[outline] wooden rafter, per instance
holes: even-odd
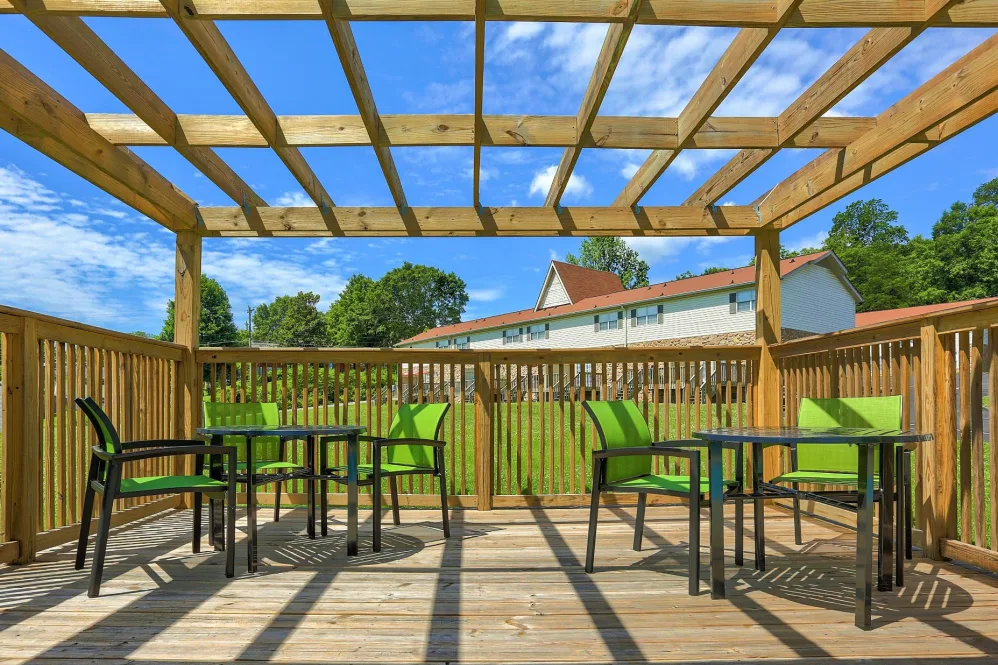
[[[641,6],[641,0],[633,0],[627,19],[622,23],[609,25],[604,41],[576,119],[576,144],[565,149],[560,161],[545,201],[545,205],[558,207],[583,148],[583,140],[590,132],[634,25],[634,21]]]
[[[485,15],[486,11],[486,0],[475,0],[475,59],[474,64],[475,70],[474,93],[473,140],[473,206],[480,207],[481,161],[481,150],[485,129],[483,119],[484,82],[486,31]]]
[[[396,206],[405,209],[408,205],[389,146],[382,142],[381,120],[375,104],[369,82],[362,64],[358,48],[348,21],[337,17],[333,9],[334,0],[320,0],[320,5],[329,31],[364,125]]]
[[[777,117],[715,117],[708,119],[688,143],[692,148],[774,148],[778,147],[815,148],[844,147],[874,127],[875,118],[855,117],[818,118],[789,142],[780,143]],[[134,146],[268,147],[268,142],[248,118],[241,115],[178,115],[176,138],[172,144],[136,115],[127,114],[87,113],[89,125],[114,144]],[[483,147],[568,147],[576,145],[576,118],[571,116],[533,116],[487,115],[482,118],[483,131],[478,138]],[[474,115],[381,115],[381,144],[393,146],[470,146],[475,144]],[[579,145],[585,148],[676,148],[678,144],[678,118],[598,116]],[[311,115],[307,116],[277,116],[285,145],[295,147],[353,146],[372,145],[360,115]]]
[[[684,148],[689,147],[688,142],[700,129],[778,33],[780,26],[768,28],[742,28],[680,114],[677,125],[678,140],[676,149],[655,150],[632,177],[613,203],[617,206],[634,206],[675,160]],[[782,12],[781,21],[786,21],[801,0],[777,3]]]
[[[878,116],[877,127],[861,137],[845,148],[829,150],[782,182],[758,201],[762,223],[770,224],[847,177],[863,168],[993,92],[998,86],[998,34],[990,38]]]
[[[190,7],[185,2],[182,7],[169,0],[162,0],[162,5],[169,10],[171,16],[221,82],[302,187],[306,193],[324,213],[324,217],[330,221],[330,231],[336,232],[335,222],[331,216],[325,213],[334,203],[297,148],[286,146],[281,136],[281,128],[273,111],[215,24],[209,20],[193,20]]]
[[[172,230],[191,228],[196,224],[195,204],[155,170],[128,150],[114,146],[89,127],[83,113],[55,91],[29,72],[8,54],[0,49],[0,108],[2,112],[4,129],[19,137],[96,185],[136,208]]]
[[[255,207],[267,206],[266,202],[260,197],[210,148],[182,145],[177,141],[178,121],[176,114],[78,17],[28,14],[31,21],[136,114],[149,129],[167,145],[171,145],[196,168],[238,204],[246,202]],[[15,0],[15,4],[21,8],[25,6],[24,0]]]
[[[780,24],[780,2],[716,0],[644,0],[636,23],[652,25],[694,25],[736,27],[773,27]],[[786,20],[786,28],[910,26],[924,21],[927,5],[919,0],[803,0]],[[499,0],[487,4],[486,20],[494,21],[624,22],[632,0],[590,0],[574,2],[543,2],[536,0]],[[408,0],[393,2],[382,0],[336,0],[336,17],[350,20],[403,21],[474,21],[474,0]],[[316,0],[185,0],[184,5],[190,7],[195,17],[204,20],[318,20],[323,18]],[[167,17],[169,12],[156,0],[28,0],[29,12],[94,16]],[[931,25],[966,27],[992,27],[998,23],[998,0],[963,0],[936,17]],[[9,0],[0,0],[0,13],[18,13]],[[930,6],[939,0],[928,0]]]
[[[514,207],[477,209],[470,207],[416,207],[409,212],[421,235],[434,236],[467,235],[700,235],[748,235],[759,228],[754,208],[747,206],[700,210],[687,207],[645,207],[639,214],[628,208],[586,207],[582,208]],[[411,234],[408,222],[395,207],[346,208],[338,207],[331,210],[344,234],[358,236]],[[322,217],[314,208],[287,208],[271,207],[259,211],[264,228],[273,235],[302,236],[327,234]],[[241,207],[201,208],[208,234],[252,236],[257,234],[247,221]]]
[[[926,21],[917,27],[875,28],[868,33],[790,105],[778,118],[778,135],[782,147],[797,147],[792,144],[827,112],[891,58],[923,32],[938,15],[956,4],[956,0],[938,0],[933,6],[927,7]],[[712,205],[756,170],[778,151],[772,149],[745,149],[735,156],[685,201],[685,205],[702,206]]]

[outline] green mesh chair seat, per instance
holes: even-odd
[[[232,403],[213,402],[204,401],[204,426],[270,425],[276,426],[281,424],[278,404],[262,402]],[[264,436],[252,438],[254,466],[254,471],[299,470],[302,466],[284,460],[284,442],[280,436]],[[223,444],[235,446],[238,452],[237,472],[241,474],[246,472],[246,437],[235,435],[222,436]],[[228,472],[227,465],[223,465],[223,474]]]
[[[632,491],[640,489],[655,490],[661,490],[686,494],[690,493],[691,485],[689,476],[673,475],[650,474],[630,479],[612,482],[612,489],[616,490],[620,489]],[[700,484],[700,493],[706,496],[709,492],[709,480],[701,477]],[[737,485],[736,481],[725,481],[725,486],[732,486]]]
[[[423,473],[432,473],[434,470],[433,466],[426,467],[400,464],[394,464],[384,461],[381,465],[381,473],[385,475],[390,474]],[[361,463],[357,465],[359,475],[374,476],[374,465],[369,463]],[[347,465],[332,466],[328,470],[339,472],[345,476],[348,470]]]
[[[120,484],[121,492],[143,492],[179,490],[196,491],[207,493],[217,493],[224,492],[227,487],[227,482],[211,479],[203,476],[158,476],[123,478]]]
[[[854,473],[830,471],[799,471],[785,473],[772,479],[771,483],[796,483],[809,484],[858,486],[858,475]],[[874,485],[879,487],[879,472],[874,475]]]

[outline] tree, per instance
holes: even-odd
[[[239,341],[238,331],[235,325],[229,299],[223,287],[215,280],[204,275],[201,280],[201,309],[199,327],[199,346],[220,346],[231,345]],[[175,303],[171,299],[167,304],[166,318],[159,339],[173,342],[175,329]]]
[[[731,269],[724,267],[712,266],[705,268],[700,274],[696,274],[689,270],[684,271],[683,273],[676,275],[675,280],[681,280],[699,276],[709,275],[712,274],[729,271]]]
[[[370,296],[377,322],[375,330],[379,346],[392,346],[401,341],[431,328],[459,322],[468,301],[465,282],[453,273],[446,273],[436,268],[406,262],[400,267],[388,272],[376,283]]]
[[[374,299],[375,281],[363,275],[357,274],[351,277],[339,297],[330,307],[326,315],[327,326],[330,342],[336,346],[349,347],[380,346],[381,337]]]
[[[320,296],[311,292],[299,292],[296,296],[284,296],[286,306],[279,324],[273,334],[273,342],[282,347],[315,347],[328,345],[328,338],[325,319],[317,307]]]
[[[824,244],[825,248],[838,252],[851,248],[879,245],[898,247],[908,242],[908,234],[904,226],[896,223],[898,219],[898,213],[890,208],[880,198],[864,201],[855,201],[833,217],[833,223],[828,236]]]
[[[258,341],[275,343],[278,328],[286,312],[292,296],[279,296],[271,303],[258,305],[253,313],[253,338]]]
[[[579,257],[570,253],[565,257],[568,263],[617,274],[626,289],[648,286],[648,278],[649,266],[639,255],[637,251],[627,245],[622,238],[606,236],[589,237],[582,241]]]

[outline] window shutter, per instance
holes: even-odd
[[[549,324],[545,324],[544,330],[545,334],[544,338],[549,340],[550,332],[550,328]]]
[[[636,327],[637,323],[637,309],[630,309],[630,323],[631,327]]]
[[[599,332],[599,317],[598,315],[594,315],[594,332]]]
[[[617,317],[618,321],[623,319],[624,315],[623,311],[622,310],[617,312]]]
[[[737,293],[729,293],[729,314],[737,314]]]
[[[661,324],[664,323],[664,305],[660,304],[657,307],[657,323]]]
[[[507,335],[505,331],[504,330],[502,340],[502,344],[505,345],[507,344]]]

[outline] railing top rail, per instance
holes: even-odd
[[[182,345],[110,330],[52,316],[0,305],[0,331],[15,333],[20,331],[20,320],[26,318],[34,319],[37,323],[37,330],[39,338],[106,349],[126,353],[134,353],[172,360],[181,360],[184,349]]]
[[[941,312],[928,315],[917,315],[826,334],[811,336],[775,345],[773,349],[775,357],[784,357],[871,344],[918,338],[923,324],[933,322],[940,333],[955,332],[983,327],[998,326],[998,301],[958,306]]]

